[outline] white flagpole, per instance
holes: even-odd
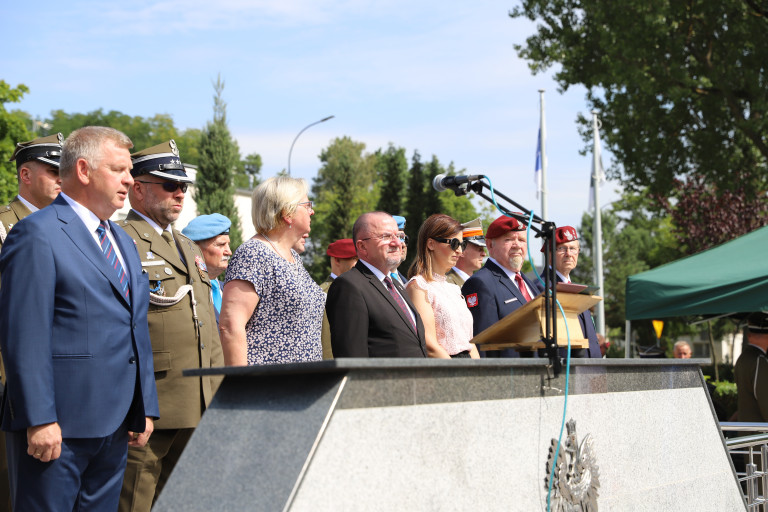
[[[547,165],[546,149],[545,144],[546,138],[545,115],[545,110],[544,89],[540,89],[538,92],[540,93],[540,121],[539,142],[541,153],[541,216],[543,220],[548,220],[546,199],[547,193],[546,179]]]
[[[540,99],[540,115],[539,144],[541,159],[541,218],[546,221],[548,220],[547,205],[547,187],[546,183],[547,162],[545,140],[546,142],[545,108],[544,89],[539,89]],[[544,267],[545,263],[545,257],[542,253],[541,260],[541,266]]]
[[[593,249],[595,272],[596,284],[598,288],[597,292],[601,297],[605,297],[603,278],[602,243],[601,211],[599,197],[599,192],[602,179],[602,167],[600,151],[598,110],[592,110],[593,120],[593,158],[592,175],[594,194],[594,208]],[[598,333],[605,335],[605,322],[604,301],[600,301],[596,306],[596,329]]]

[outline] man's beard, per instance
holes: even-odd
[[[522,255],[516,255],[509,258],[509,265],[512,270],[516,272],[520,271],[523,265],[524,259]]]

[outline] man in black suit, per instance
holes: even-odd
[[[461,289],[474,320],[473,327],[474,335],[478,334],[538,295],[540,289],[523,275],[521,270],[527,254],[527,242],[526,227],[511,217],[501,216],[490,225],[485,236],[489,257],[484,266],[470,277]],[[513,349],[506,349],[499,351],[480,352],[482,357],[519,357],[519,353]]]
[[[423,323],[403,288],[388,277],[389,269],[399,262],[401,254],[401,242],[398,235],[398,227],[393,217],[385,212],[369,212],[360,216],[353,226],[353,239],[359,260],[355,267],[334,280],[328,291],[326,310],[330,326],[333,357],[427,357]]]
[[[570,274],[577,266],[580,249],[580,244],[577,232],[572,226],[565,226],[555,229],[556,253],[554,258],[557,278],[557,282],[571,283]],[[585,349],[572,349],[571,353],[572,357],[602,358],[598,338],[590,311],[587,310],[578,315],[583,337],[589,340],[589,347]],[[561,349],[561,355],[565,357],[567,349]],[[579,336],[575,332],[572,336]]]

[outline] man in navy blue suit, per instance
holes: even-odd
[[[484,266],[472,275],[462,286],[462,291],[469,309],[473,316],[473,328],[475,336],[537,296],[540,290],[521,272],[527,253],[527,242],[526,227],[513,218],[502,215],[491,223],[485,235],[489,257]],[[512,348],[498,351],[481,352],[481,357],[520,357],[519,353]],[[534,352],[527,352],[525,356],[533,356]]]
[[[134,242],[123,230],[107,220],[124,203],[132,183],[130,154],[131,140],[119,131],[102,127],[86,127],[72,133],[64,142],[60,161],[61,193],[51,205],[24,218],[11,230],[0,254],[0,304],[0,341],[7,378],[1,428],[6,431],[12,500],[15,510],[116,510],[125,468],[128,445],[145,445],[159,414],[147,320],[149,289]]]
[[[577,231],[572,226],[563,226],[555,229],[556,251],[554,259],[558,282],[570,283],[570,273],[577,267],[580,247]],[[572,349],[572,357],[578,357],[601,358],[602,356],[593,320],[590,311],[588,310],[579,315],[583,336],[589,340],[589,349]],[[562,349],[562,353],[568,349]]]

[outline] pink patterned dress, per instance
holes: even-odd
[[[433,280],[428,282],[420,274],[408,281],[408,286],[415,286],[426,291],[428,301],[434,312],[437,342],[451,355],[455,355],[461,352],[470,350],[473,346],[469,341],[473,336],[473,317],[467,307],[459,287],[446,281],[446,277],[438,274],[433,274]]]

